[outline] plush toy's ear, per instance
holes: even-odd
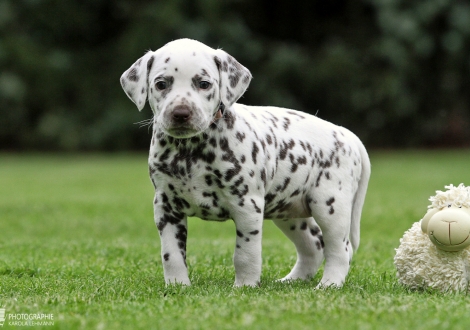
[[[152,67],[155,57],[154,52],[150,51],[138,60],[127,70],[123,73],[120,79],[121,84],[128,97],[135,103],[140,111],[142,110],[145,104],[147,98],[148,90],[148,79],[149,73]]]
[[[216,63],[219,70],[220,82],[219,82],[221,102],[227,107],[229,107],[241,97],[248,87],[252,77],[250,71],[242,65],[226,52],[220,49],[215,51],[214,60]]]
[[[429,221],[439,210],[440,209],[434,208],[430,208],[421,221],[421,228],[423,232],[423,233],[428,234],[427,229]]]

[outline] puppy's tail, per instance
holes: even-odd
[[[361,141],[357,139],[360,151],[362,168],[361,175],[358,186],[353,203],[352,210],[351,224],[350,231],[350,239],[354,252],[358,249],[360,241],[360,222],[362,210],[364,203],[366,194],[371,171],[371,167],[369,157],[367,152],[364,146]]]

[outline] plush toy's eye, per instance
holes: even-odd
[[[157,81],[155,85],[158,90],[163,90],[167,88],[167,83],[164,81]]]
[[[210,88],[211,85],[212,84],[207,81],[200,81],[199,84],[199,88],[205,90]]]

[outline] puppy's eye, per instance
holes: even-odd
[[[206,81],[200,81],[199,84],[199,88],[205,90],[211,87],[211,83],[210,83]]]
[[[167,83],[164,81],[157,81],[155,85],[158,90],[163,90],[167,88]]]

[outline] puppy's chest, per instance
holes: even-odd
[[[149,159],[149,169],[151,178],[157,192],[163,195],[164,207],[181,212],[189,216],[195,216],[210,220],[224,220],[231,217],[227,206],[232,198],[236,196],[238,201],[243,203],[243,197],[248,193],[249,189],[247,182],[244,178],[247,170],[243,168],[244,158],[236,155],[228,146],[230,145],[224,138],[216,139],[205,136],[195,141],[188,140],[182,141],[159,141],[152,146]]]

